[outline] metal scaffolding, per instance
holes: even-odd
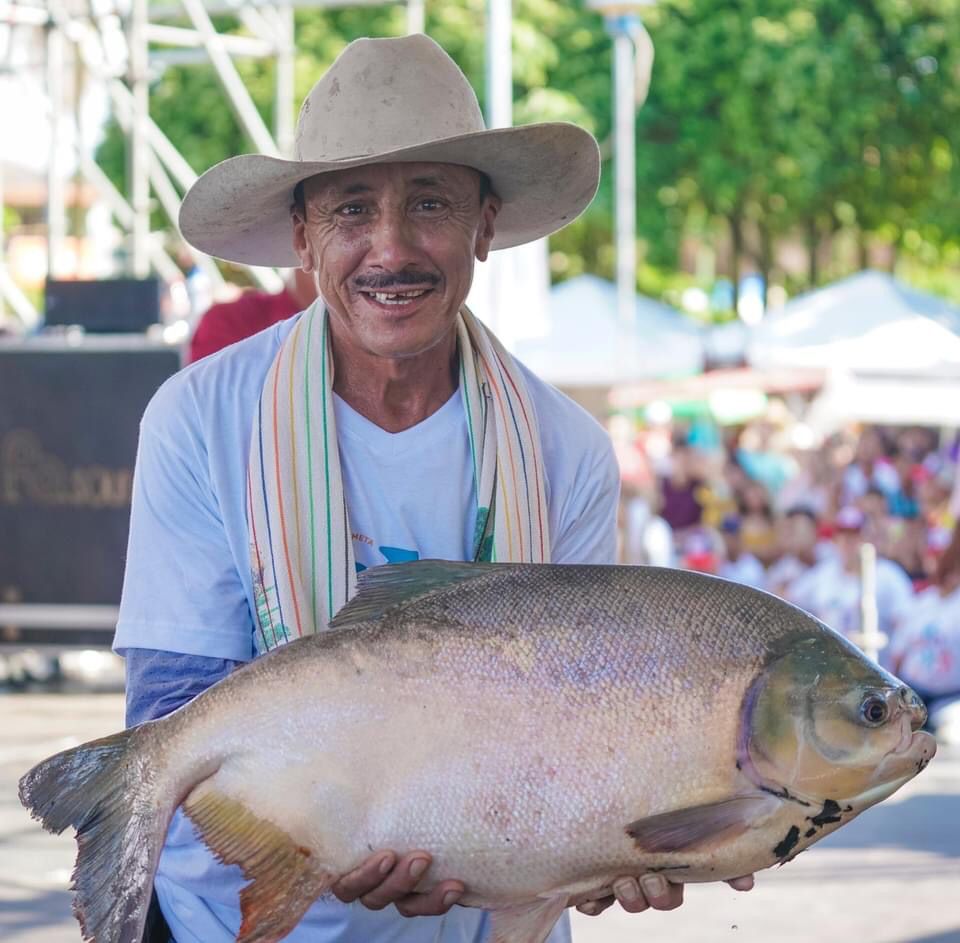
[[[112,112],[128,143],[128,193],[119,193],[89,155],[77,154],[78,173],[108,207],[116,224],[125,233],[127,274],[142,278],[153,272],[169,282],[180,270],[165,248],[163,235],[150,232],[150,208],[154,200],[162,207],[175,230],[180,198],[198,175],[150,116],[149,81],[152,69],[173,64],[207,62],[212,65],[228,102],[255,151],[278,156],[291,154],[294,134],[294,9],[301,7],[341,7],[371,5],[385,0],[0,0],[0,27],[8,29],[8,45],[22,34],[44,51],[41,83],[48,109],[49,139],[46,216],[48,276],[58,276],[67,231],[66,188],[59,155],[69,130],[75,141],[79,133],[66,109],[65,82],[72,64],[106,88]],[[275,124],[268,129],[237,71],[235,60],[243,56],[274,60]],[[0,320],[6,303],[26,321],[37,316],[7,273],[3,253],[3,174],[0,166]],[[387,0],[405,5],[408,32],[424,30],[424,0]],[[248,267],[252,278],[265,290],[278,291],[283,284],[275,269]],[[187,248],[215,287],[224,281],[212,259]],[[219,32],[212,17],[224,14],[236,18],[251,35]]]

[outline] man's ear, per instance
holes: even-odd
[[[481,215],[475,243],[475,256],[481,262],[487,259],[495,233],[495,221],[502,205],[502,200],[494,194],[488,194],[484,199],[481,209]]]
[[[306,234],[306,222],[299,208],[294,204],[290,208],[293,231],[293,247],[300,260],[300,266],[303,272],[309,273],[314,270],[313,260]]]

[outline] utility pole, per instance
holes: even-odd
[[[587,6],[604,15],[605,26],[613,42],[614,142],[616,235],[617,318],[630,337],[635,328],[636,306],[636,195],[635,114],[645,97],[652,61],[652,44],[641,22],[640,11],[653,5],[654,0],[588,0]],[[643,58],[638,62],[638,51]]]

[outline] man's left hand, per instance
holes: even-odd
[[[623,877],[612,883],[613,895],[597,900],[586,901],[577,905],[577,910],[589,916],[599,915],[616,901],[627,911],[633,913],[639,913],[649,909],[667,911],[675,909],[683,903],[684,885],[669,882],[661,874],[649,873],[639,878]],[[740,891],[749,891],[754,885],[753,875],[745,875],[724,882],[734,889]]]

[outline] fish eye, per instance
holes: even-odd
[[[860,706],[860,718],[869,726],[875,727],[881,725],[888,720],[890,712],[889,706],[885,698],[881,695],[877,693],[873,693],[865,697]]]

